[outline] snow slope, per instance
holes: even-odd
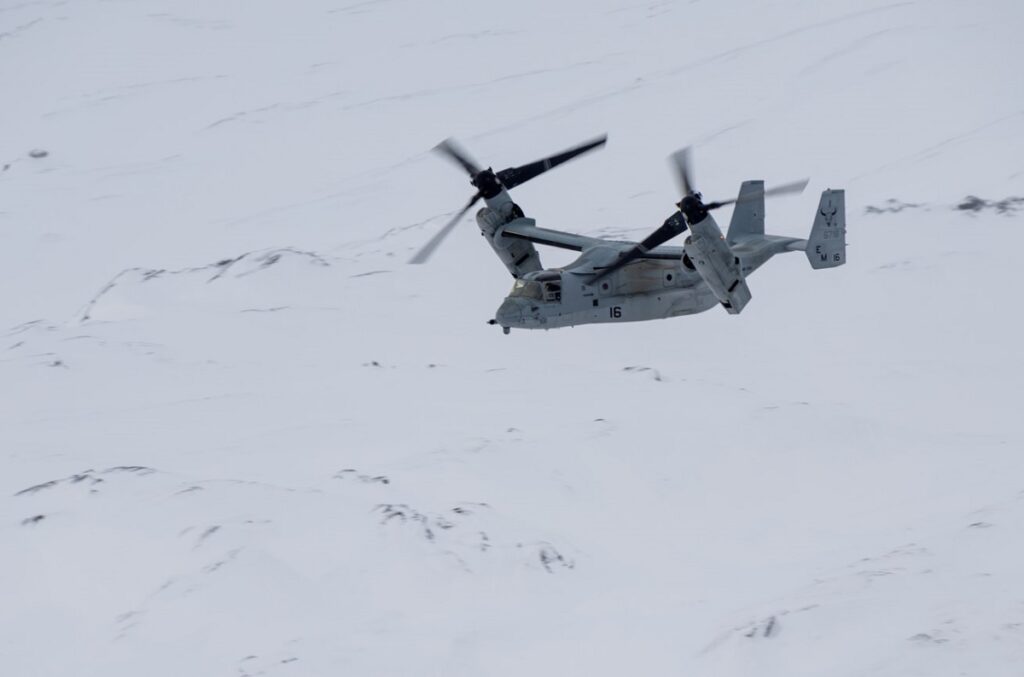
[[[1024,422],[1016,253],[1024,246],[1019,209],[954,209],[968,193],[993,201],[1024,195],[1021,4],[984,2],[524,2],[490,6],[393,0],[288,3],[58,0],[0,4],[0,327],[0,668],[5,675],[674,675],[1020,675],[1024,669]],[[663,221],[677,198],[664,156],[692,143],[699,186],[710,199],[731,197],[741,179],[813,177],[807,193],[768,204],[769,231],[802,237],[824,187],[847,188],[849,265],[817,273],[798,255],[779,257],[749,280],[755,299],[739,317],[716,311],[664,322],[502,334],[487,324],[510,282],[469,218],[424,268],[404,263],[471,194],[463,175],[428,149],[453,134],[495,169],[532,160],[608,130],[608,147],[515,190],[516,200],[544,226],[639,239]],[[568,260],[565,252],[543,252],[549,264]]]

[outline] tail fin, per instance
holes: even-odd
[[[734,244],[743,237],[749,235],[765,235],[764,182],[760,180],[742,182],[727,234],[727,240],[730,245]]]
[[[822,192],[817,212],[806,247],[806,254],[813,269],[828,268],[843,265],[846,261],[845,195],[843,190],[826,190]]]

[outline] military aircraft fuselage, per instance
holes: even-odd
[[[616,243],[586,248],[574,262],[561,268],[544,269],[532,242],[507,235],[506,227],[513,223],[532,224],[513,203],[505,191],[486,200],[489,206],[478,211],[477,221],[482,233],[515,279],[513,288],[497,311],[493,323],[506,328],[546,329],[596,323],[641,321],[699,313],[712,307],[719,302],[689,261],[680,256],[666,260],[638,258],[607,277],[595,280],[599,273],[622,256],[624,248]],[[720,235],[716,224],[713,231]]]
[[[595,323],[642,321],[698,313],[714,307],[718,302],[711,290],[694,271],[688,270],[681,261],[644,260],[634,262],[595,285],[588,284],[594,270],[587,263],[589,252],[565,268],[541,270],[516,279],[512,290],[496,312],[495,323],[507,328],[546,329]]]

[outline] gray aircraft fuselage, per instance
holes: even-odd
[[[693,314],[707,310],[718,304],[718,300],[696,272],[687,270],[680,261],[642,260],[629,264],[616,274],[591,287],[586,281],[595,274],[586,259],[592,252],[587,252],[571,265],[561,269],[552,269],[529,273],[516,280],[512,291],[497,310],[494,321],[503,327],[516,328],[546,329],[594,323],[639,321]]]

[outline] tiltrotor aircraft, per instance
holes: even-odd
[[[516,282],[490,323],[501,326],[507,335],[511,328],[546,329],[585,324],[650,320],[700,313],[720,304],[731,314],[740,313],[752,297],[745,278],[777,253],[804,251],[813,269],[836,267],[846,263],[844,190],[823,190],[808,239],[765,235],[764,197],[802,191],[808,181],[804,180],[765,190],[763,181],[743,181],[736,199],[707,203],[691,184],[688,148],[671,156],[683,195],[676,212],[642,242],[615,241],[538,227],[511,198],[509,190],[581,154],[604,145],[607,138],[603,136],[550,157],[497,172],[481,168],[450,138],[436,148],[466,170],[477,192],[464,207],[409,262],[424,263],[451,230],[480,198],[487,204],[475,215],[480,229]],[[561,268],[544,269],[535,243],[582,252],[575,261]],[[709,212],[728,204],[736,204],[726,236]],[[664,243],[690,229],[683,246],[668,246]]]

